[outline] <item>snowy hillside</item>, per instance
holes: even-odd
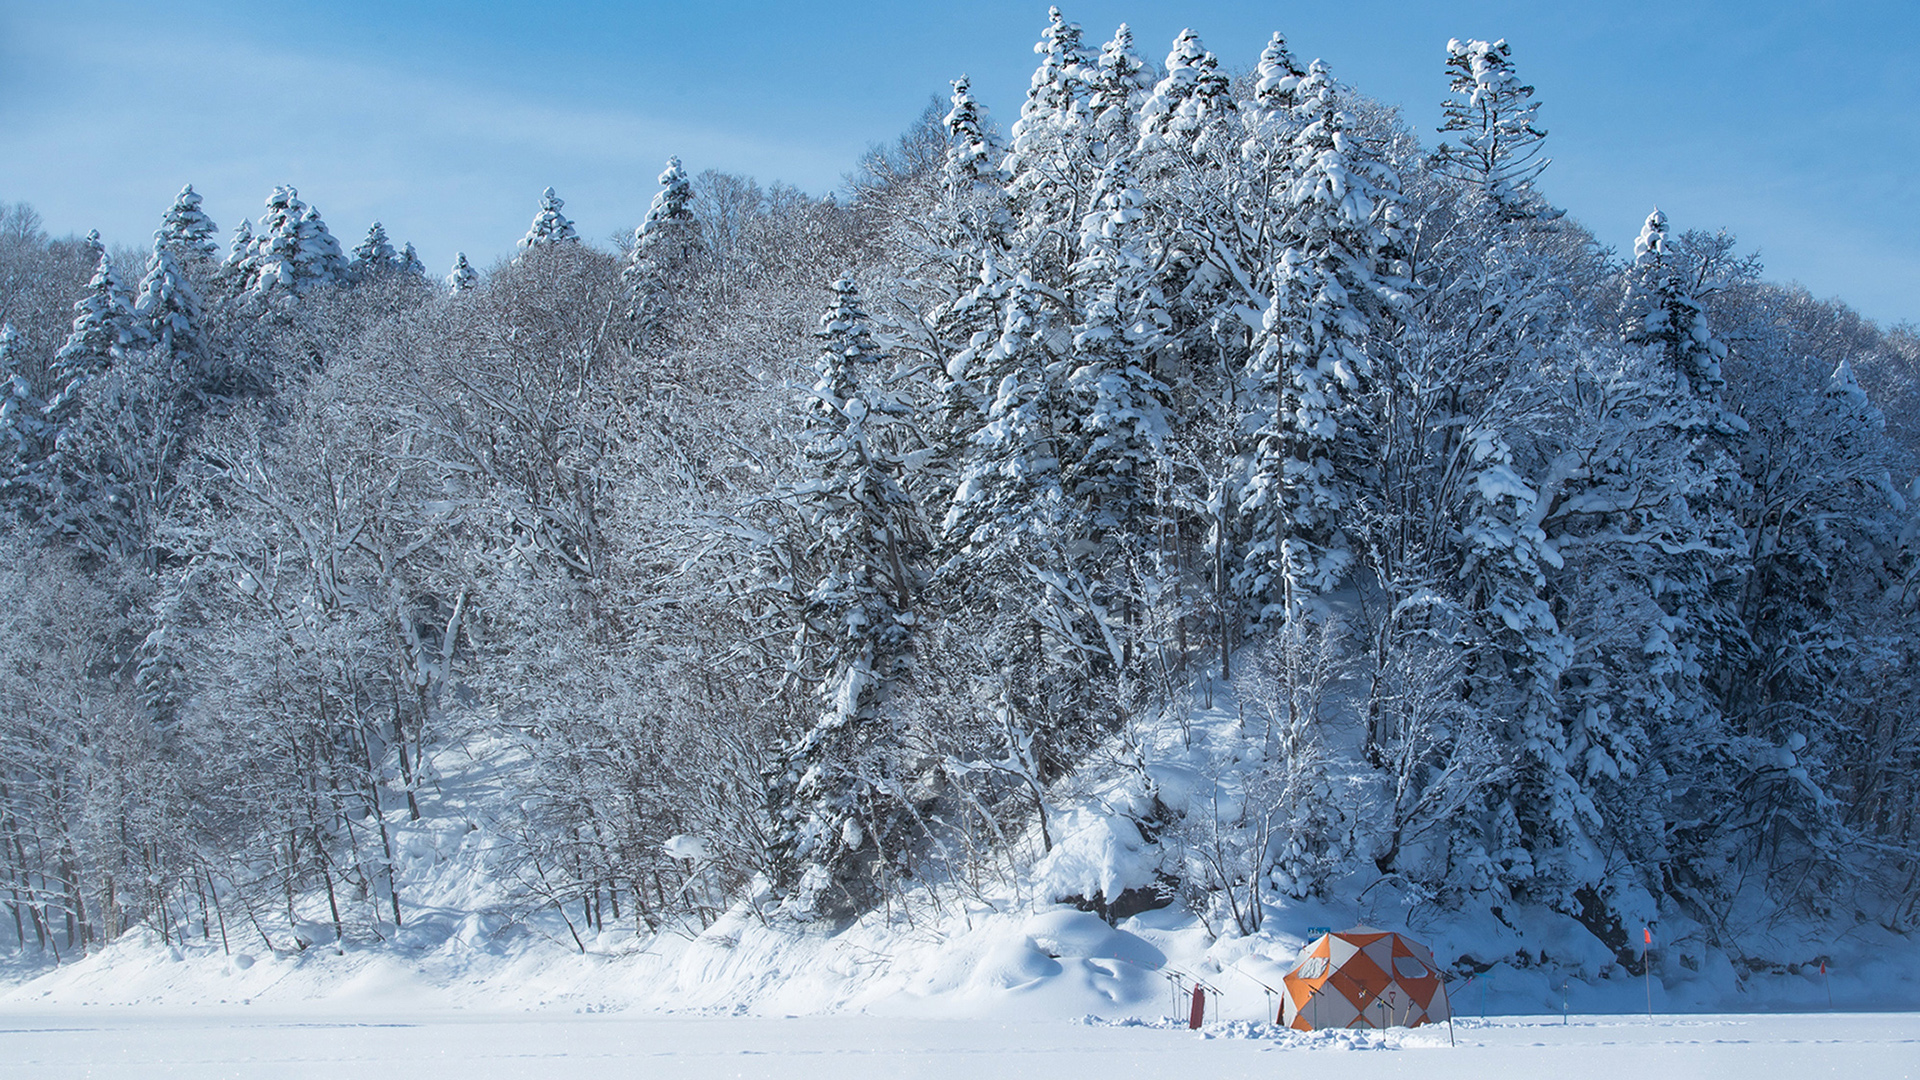
[[[169,944],[142,930],[59,970],[14,967],[0,1006],[104,1004],[435,1009],[631,1010],[780,1016],[851,1012],[897,1016],[1075,1020],[1183,1016],[1195,980],[1210,989],[1210,1019],[1268,1022],[1278,1007],[1274,993],[1312,927],[1368,924],[1405,929],[1448,964],[1456,1015],[1637,1013],[1651,1000],[1657,1013],[1920,1006],[1920,954],[1906,937],[1868,925],[1830,936],[1830,927],[1751,923],[1730,912],[1725,925],[1743,929],[1738,955],[1704,944],[1699,928],[1665,920],[1650,984],[1622,967],[1610,950],[1575,919],[1525,904],[1493,912],[1446,909],[1353,867],[1321,900],[1265,895],[1258,931],[1242,934],[1226,904],[1194,905],[1166,892],[1145,901],[1165,905],[1109,921],[1062,899],[1129,894],[1197,875],[1258,840],[1240,812],[1249,791],[1271,781],[1262,750],[1268,718],[1223,692],[1212,707],[1142,725],[1048,791],[1048,852],[1036,824],[988,867],[908,890],[846,928],[793,924],[764,889],[703,928],[696,919],[654,935],[615,925],[590,933],[558,911],[526,912],[503,885],[501,844],[483,797],[491,767],[440,762],[440,795],[428,797],[422,823],[392,822],[410,920],[383,940],[332,944],[325,896],[301,897],[303,950],[281,931],[264,940],[251,925],[229,925],[226,947],[212,926]],[[1347,811],[1364,816],[1370,773],[1348,749],[1324,755],[1333,786],[1354,792]],[[1153,797],[1211,826],[1144,839],[1137,824]],[[1321,729],[1336,744],[1355,734],[1336,724]]]

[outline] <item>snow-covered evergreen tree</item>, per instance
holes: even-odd
[[[1300,87],[1302,125],[1295,137],[1283,251],[1273,271],[1273,298],[1249,370],[1248,448],[1243,492],[1239,500],[1250,537],[1240,577],[1240,592],[1262,613],[1303,610],[1342,581],[1356,557],[1341,518],[1368,466],[1359,441],[1368,425],[1358,404],[1373,373],[1373,350],[1403,301],[1403,270],[1395,263],[1398,182],[1391,169],[1347,133],[1348,121],[1327,68],[1316,60]]]
[[[1073,329],[1071,371],[1066,380],[1066,421],[1062,436],[1062,487],[1075,512],[1069,548],[1089,553],[1085,561],[1104,568],[1086,576],[1096,584],[1091,597],[1097,619],[1127,627],[1123,658],[1133,655],[1130,630],[1139,613],[1143,579],[1158,575],[1157,563],[1175,498],[1171,488],[1170,454],[1175,434],[1174,392],[1156,373],[1168,345],[1170,322],[1146,249],[1150,239],[1131,169],[1132,149],[1123,144],[1105,165],[1094,208],[1083,221],[1080,242],[1081,256],[1072,270],[1076,294],[1082,298],[1083,313]]]
[[[636,236],[636,247],[644,246],[639,242],[643,239],[650,256],[664,266],[684,265],[700,247],[699,222],[693,210],[694,195],[692,184],[678,156],[668,159],[658,179],[661,189],[650,202],[649,210]]]
[[[1255,205],[1243,214],[1255,222],[1268,218],[1274,194],[1284,190],[1290,179],[1283,174],[1292,157],[1289,146],[1297,127],[1298,90],[1305,73],[1288,48],[1284,36],[1276,30],[1263,52],[1253,75],[1253,97],[1245,116],[1246,134],[1241,147],[1241,157],[1256,170],[1248,195]]]
[[[1493,205],[1501,220],[1543,216],[1547,208],[1532,185],[1550,161],[1541,155],[1546,131],[1537,124],[1538,101],[1533,100],[1534,88],[1520,83],[1510,62],[1511,47],[1504,41],[1453,40],[1447,44],[1452,96],[1444,102],[1442,132],[1458,133],[1458,144],[1443,142],[1435,153],[1436,170],[1476,187]]]
[[[1057,544],[1066,505],[1061,483],[1060,425],[1064,411],[1060,384],[1062,332],[1050,319],[1040,286],[1023,275],[1010,282],[1002,308],[1000,328],[991,347],[980,359],[980,380],[993,389],[983,428],[973,435],[974,450],[964,468],[943,527],[948,539],[980,566],[1008,556],[1017,561],[1019,548]]]
[[[95,270],[81,299],[75,303],[72,330],[55,356],[51,371],[57,390],[48,407],[48,415],[56,425],[66,423],[76,412],[90,382],[110,369],[120,359],[149,345],[151,339],[123,289],[96,231],[85,238],[89,249],[95,254]]]
[[[265,211],[254,230],[255,238],[248,258],[247,275],[241,282],[242,291],[253,293],[298,292],[305,283],[302,267],[309,263],[300,247],[300,224],[307,208],[293,187],[284,185],[275,188],[268,198]]]
[[[1718,726],[1721,720],[1719,682],[1748,645],[1737,612],[1737,583],[1747,572],[1748,545],[1736,511],[1745,487],[1736,454],[1749,425],[1724,407],[1721,363],[1729,351],[1713,332],[1706,309],[1670,249],[1664,216],[1655,210],[1636,243],[1636,262],[1628,274],[1626,340],[1652,353],[1672,384],[1661,400],[1660,430],[1673,446],[1672,456],[1685,464],[1671,485],[1678,497],[1651,531],[1670,534],[1653,558],[1641,564],[1656,574],[1650,588],[1665,614],[1665,637],[1649,641],[1646,651],[1661,682],[1655,691],[1657,714]]]
[[[1532,186],[1546,165],[1530,92],[1515,81],[1503,43],[1452,42],[1447,71],[1454,96],[1446,104],[1442,133],[1460,132],[1464,141],[1428,159],[1420,185],[1422,251],[1400,382],[1390,411],[1401,428],[1390,442],[1445,466],[1395,462],[1396,472],[1418,479],[1393,485],[1394,514],[1420,524],[1419,541],[1406,545],[1416,585],[1422,574],[1439,575],[1471,632],[1463,645],[1467,699],[1483,715],[1507,716],[1500,743],[1514,770],[1473,816],[1462,819],[1453,839],[1455,872],[1478,889],[1553,892],[1594,820],[1590,801],[1565,754],[1570,741],[1559,691],[1575,650],[1556,595],[1566,579],[1554,529],[1565,528],[1564,518],[1546,519],[1561,502],[1555,441],[1544,433],[1564,422],[1564,403],[1555,399],[1555,358],[1578,353],[1573,302],[1589,260],[1577,250],[1578,230],[1544,227],[1560,216]]]
[[[875,903],[890,861],[903,858],[898,720],[889,715],[889,687],[902,671],[912,640],[916,547],[913,510],[900,483],[901,466],[887,429],[907,412],[882,389],[884,356],[874,344],[856,285],[843,278],[832,284],[833,304],[821,319],[822,347],[809,406],[808,477],[793,493],[806,537],[803,561],[813,579],[806,594],[796,643],[795,670],[816,685],[821,710],[806,732],[786,750],[783,768],[773,784],[778,849],[796,874],[796,906],[803,914],[845,917]]]
[[[397,265],[397,272],[403,280],[424,285],[427,278],[427,268],[410,241],[403,245]]]
[[[1139,147],[1147,161],[1162,162],[1161,154],[1173,154],[1163,167],[1221,149],[1218,138],[1237,108],[1231,93],[1230,79],[1220,71],[1217,58],[1205,48],[1191,29],[1182,29],[1166,59],[1166,73],[1139,109]]]
[[[143,308],[136,309],[123,293],[107,255],[93,235],[88,242],[99,251],[98,269],[77,305],[73,329],[54,362],[59,392],[44,410],[52,449],[33,480],[45,497],[45,519],[50,531],[91,554],[136,557],[151,571],[160,516],[171,499],[171,475],[184,427],[178,413],[184,385],[184,363],[197,347],[198,300],[161,237],[157,237],[153,265],[142,292]]]
[[[458,296],[471,290],[477,286],[479,279],[478,272],[472,268],[464,252],[458,252],[452,269],[443,281],[450,295]]]
[[[1043,58],[1030,81],[1029,92],[1014,130],[1015,152],[1020,153],[1022,139],[1039,140],[1050,134],[1056,135],[1076,125],[1085,112],[1087,55],[1083,44],[1081,26],[1066,21],[1059,8],[1049,7],[1049,22],[1033,51]]]
[[[540,208],[533,220],[527,233],[517,244],[522,251],[553,244],[578,244],[580,240],[573,223],[563,215],[564,201],[559,198],[552,187],[543,190]]]
[[[1285,200],[1276,177],[1248,176],[1236,149],[1244,140],[1236,101],[1215,57],[1187,30],[1174,43],[1166,73],[1140,107],[1133,168],[1150,196],[1146,201],[1153,239],[1148,246],[1178,343],[1169,352],[1189,363],[1207,356],[1214,377],[1242,361],[1266,298],[1262,283],[1277,250],[1252,239],[1271,230]]]
[[[1088,110],[1091,122],[1095,161],[1105,162],[1115,154],[1129,149],[1136,138],[1141,107],[1152,92],[1152,82],[1146,63],[1135,54],[1131,27],[1123,23],[1117,29],[1113,38],[1104,45],[1098,58],[1087,74],[1089,89]]]
[[[1034,50],[1042,58],[1032,77],[1019,120],[1013,125],[1009,153],[1003,164],[1015,221],[1014,249],[1018,252],[1020,264],[1035,280],[1060,289],[1073,256],[1075,233],[1095,176],[1088,156],[1083,130],[1087,122],[1087,56],[1078,24],[1067,23],[1057,7],[1049,9],[1049,22]]]
[[[1072,401],[1070,427],[1065,438],[1063,483],[1067,497],[1085,510],[1087,524],[1104,544],[1114,577],[1123,576],[1133,545],[1148,537],[1152,500],[1166,498],[1160,473],[1172,434],[1172,391],[1155,375],[1155,363],[1166,342],[1169,323],[1144,247],[1148,240],[1128,149],[1110,158],[1102,177],[1096,206],[1082,224],[1080,259],[1073,268],[1077,293],[1085,299],[1084,314],[1073,333],[1073,369],[1066,383]]]
[[[991,388],[983,382],[982,360],[997,335],[1001,303],[1007,287],[1012,218],[1005,178],[998,165],[999,155],[965,77],[954,81],[949,111],[942,120],[947,139],[940,196],[933,208],[932,246],[945,275],[936,286],[941,297],[927,314],[934,355],[928,392],[938,405],[923,427],[941,448],[929,462],[943,484],[950,483],[965,444],[982,422]]]
[[[1306,74],[1288,48],[1283,33],[1276,31],[1262,52],[1254,73],[1253,100],[1260,112],[1284,117],[1289,116],[1298,103],[1297,94],[1300,82]]]
[[[45,404],[30,382],[18,369],[20,336],[11,322],[0,324],[0,404],[0,506],[16,512],[34,497],[36,469],[48,453],[51,430],[44,416]]]
[[[253,275],[256,242],[251,221],[242,217],[230,240],[227,255],[220,265],[215,275],[215,285],[222,295],[231,295],[243,291]]]
[[[210,263],[218,257],[217,229],[213,221],[200,209],[202,200],[190,184],[183,187],[164,217],[161,232],[164,243],[172,249],[176,260],[191,263]]]
[[[1669,256],[1668,224],[1665,215],[1656,208],[1650,213],[1636,242],[1634,263],[1628,275],[1623,336],[1631,344],[1653,348],[1677,375],[1684,379],[1690,392],[1708,407],[1717,411],[1724,382],[1720,364],[1726,355],[1726,346],[1713,336],[1703,304],[1694,296],[1690,284]]]
[[[376,280],[399,270],[400,260],[382,224],[377,221],[371,225],[365,238],[353,251],[347,274],[348,280],[358,282]]]
[[[943,119],[948,144],[943,162],[943,200],[940,207],[946,234],[942,239],[952,253],[958,280],[966,284],[977,280],[984,245],[1003,250],[1010,221],[1005,177],[994,157],[994,149],[968,79],[964,76],[953,82],[950,109]]]
[[[671,316],[674,295],[702,247],[700,223],[692,208],[694,191],[679,158],[671,156],[659,178],[661,190],[654,196],[645,219],[636,229],[622,276],[628,295],[627,315],[636,323],[637,336],[643,342],[655,337]]]
[[[136,311],[145,325],[152,344],[152,363],[180,367],[190,382],[198,387],[206,374],[207,350],[201,328],[203,318],[201,301],[191,282],[181,270],[174,258],[174,249],[163,234],[156,234],[155,243],[136,304]]]
[[[1555,490],[1546,523],[1567,566],[1555,574],[1557,589],[1582,596],[1581,604],[1563,606],[1569,657],[1558,696],[1563,724],[1543,751],[1522,759],[1550,799],[1523,798],[1515,807],[1533,851],[1536,877],[1529,894],[1570,906],[1577,889],[1587,888],[1611,910],[1633,909],[1674,881],[1715,875],[1723,854],[1675,844],[1669,821],[1719,814],[1737,787],[1736,752],[1726,720],[1723,686],[1751,648],[1738,606],[1738,583],[1749,574],[1747,539],[1735,508],[1748,497],[1733,449],[1747,425],[1721,405],[1718,360],[1725,355],[1669,246],[1664,219],[1656,213],[1643,231],[1628,281],[1622,352],[1581,374],[1575,426],[1551,472]],[[1602,865],[1601,850],[1625,853],[1609,867]]]
[[[347,263],[338,244],[317,212],[299,199],[293,186],[279,186],[271,194],[253,235],[250,249],[243,252],[238,246],[243,240],[237,234],[234,253],[229,257],[228,268],[239,290],[263,298],[301,295],[315,286],[337,284],[346,277]]]
[[[323,284],[335,284],[347,280],[348,264],[337,239],[330,232],[316,208],[309,207],[299,222],[298,233],[302,264],[301,278],[310,283]]]
[[[951,573],[961,588],[994,607],[1007,663],[1033,664],[1032,678],[1083,678],[1093,667],[1121,664],[1124,650],[1100,606],[1104,569],[1076,556],[1076,544],[1091,533],[1087,514],[1067,493],[1067,442],[1072,433],[1073,395],[1067,384],[1074,366],[1071,329],[1054,320],[1059,298],[1022,274],[1008,282],[998,334],[976,361],[979,383],[993,387],[982,425],[973,435],[943,522]]]

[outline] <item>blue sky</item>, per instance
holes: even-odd
[[[273,185],[293,182],[349,246],[376,217],[441,272],[461,249],[483,265],[509,251],[551,184],[588,238],[605,243],[642,217],[664,157],[821,191],[833,189],[869,145],[891,140],[963,72],[1004,125],[1018,112],[1047,5],[991,1],[939,7],[889,3],[363,1],[359,2],[0,0],[0,200],[32,202],[57,234],[99,228],[112,243],[142,243],[181,184],[192,181],[224,231],[259,209]],[[1199,3],[1070,3],[1064,9],[1095,46],[1126,20],[1143,54],[1157,60],[1184,24],[1235,69],[1250,67],[1273,29],[1370,95],[1401,106],[1426,141],[1435,140],[1448,37],[1508,38],[1522,76],[1537,87],[1554,163],[1541,182],[1547,195],[1616,246],[1627,246],[1655,203],[1681,228],[1728,228],[1766,260],[1769,276],[1842,298],[1883,323],[1920,320],[1920,4],[1908,2],[1443,2]]]

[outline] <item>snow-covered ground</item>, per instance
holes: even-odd
[[[746,1077],[1013,1080],[1078,1076],[1225,1080],[1292,1075],[1294,1070],[1336,1067],[1334,1075],[1426,1078],[1535,1076],[1571,1080],[1670,1077],[1844,1076],[1857,1080],[1914,1076],[1920,1069],[1920,1013],[1855,1013],[1658,1017],[1508,1018],[1457,1023],[1452,1046],[1444,1027],[1381,1034],[1333,1032],[1306,1035],[1231,1021],[1196,1034],[1167,1025],[886,1018],[860,1015],[798,1018],[589,1015],[546,1012],[260,1011],[243,1008],[8,1008],[0,1011],[0,1080],[78,1077],[337,1079],[361,1068],[413,1079]]]

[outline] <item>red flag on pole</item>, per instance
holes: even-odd
[[[1651,928],[1643,927],[1644,943],[1650,946],[1652,943]]]

